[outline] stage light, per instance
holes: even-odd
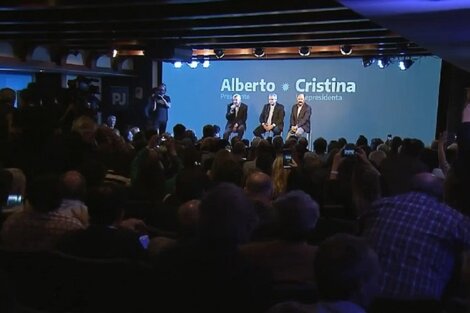
[[[202,64],[203,68],[208,68],[210,65],[210,63],[209,59],[205,59]]]
[[[343,45],[340,47],[340,51],[342,55],[350,55],[352,52],[352,47],[349,45]]]
[[[398,64],[400,70],[406,70],[413,65],[414,61],[411,59],[409,58],[405,58],[407,59],[400,60]]]
[[[254,56],[259,58],[265,56],[265,52],[263,48],[255,48],[253,54],[254,52]]]
[[[118,54],[118,50],[117,49],[113,49],[112,53],[112,57],[115,58]]]
[[[214,49],[214,53],[217,59],[220,59],[224,57],[224,55],[225,55],[223,50],[221,49]]]
[[[197,68],[199,62],[196,60],[192,60],[192,62],[188,63],[188,66],[193,69]]]
[[[363,57],[362,62],[364,67],[368,67],[374,63],[375,61],[376,60],[372,57],[365,57],[367,56]]]
[[[388,57],[382,57],[378,59],[377,63],[378,67],[382,69],[387,67],[390,63],[390,58]]]
[[[176,67],[178,69],[182,67],[182,62],[180,61],[175,61],[173,64],[175,69]]]
[[[304,46],[303,46],[299,48],[299,55],[305,57],[309,56],[310,54],[310,47]]]

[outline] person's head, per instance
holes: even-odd
[[[275,105],[277,102],[277,94],[273,93],[271,94],[269,94],[268,99],[268,101],[270,105]]]
[[[160,83],[156,88],[156,90],[157,94],[161,95],[165,95],[167,90],[166,84],[162,83]]]
[[[258,221],[257,215],[251,202],[240,187],[227,183],[221,183],[208,192],[203,198],[200,205],[200,234],[202,242],[211,246],[216,249],[232,249],[239,245],[249,241],[252,232],[256,226]]]
[[[85,116],[80,116],[80,117],[73,121],[72,128],[72,132],[74,132],[78,133],[83,141],[83,142],[87,143],[91,143],[93,142],[95,138],[96,132],[98,128],[95,122],[91,117]]]
[[[14,104],[16,100],[16,93],[13,89],[6,87],[8,88],[4,88],[0,89],[0,104],[4,104],[10,106],[11,108]]]
[[[378,288],[378,279],[380,272],[379,262],[376,254],[367,244],[363,239],[347,234],[337,234],[325,240],[318,248],[314,263],[314,269],[320,300],[328,302],[341,301],[351,301],[365,308],[369,305],[375,294],[374,294]]]
[[[316,154],[320,155],[325,153],[327,148],[327,142],[324,138],[320,137],[313,142],[313,147]]]
[[[203,134],[203,138],[212,137],[214,137],[215,133],[214,126],[209,124],[208,124],[204,126],[203,127],[203,131],[202,129]]]
[[[126,202],[126,194],[124,188],[112,183],[104,183],[99,186],[94,188],[89,191],[86,203],[87,205],[90,218],[90,223],[96,225],[112,225],[119,222],[122,219],[123,215],[124,206]]]
[[[128,135],[127,137],[128,141],[133,141],[135,135],[140,132],[140,128],[138,127],[133,127],[129,129]]]
[[[425,172],[423,173],[419,173],[414,175],[411,180],[411,190],[416,191],[423,192],[438,199],[439,201],[443,199],[444,189],[444,181],[440,178],[431,173]]]
[[[194,167],[190,168],[186,168],[181,171],[176,175],[175,188],[175,193],[178,198],[182,201],[187,201],[195,199],[200,199],[208,187],[209,183],[209,179],[202,169],[198,167]]]
[[[364,147],[368,146],[368,140],[364,135],[360,135],[357,139],[356,142],[356,146],[360,147]]]
[[[8,196],[10,193],[12,183],[13,179],[13,175],[7,170],[3,169],[0,169],[0,208],[2,208],[7,202]]]
[[[282,195],[272,203],[276,211],[279,228],[279,234],[282,239],[290,241],[302,241],[306,240],[309,233],[314,229],[320,214],[318,205],[309,195],[304,192],[299,190],[295,190]]]
[[[303,93],[299,94],[298,94],[296,98],[297,100],[297,104],[298,106],[302,106],[303,105],[305,101],[305,97]]]
[[[245,143],[241,140],[236,142],[235,143],[232,147],[232,152],[233,154],[241,157],[245,157],[247,152],[246,149]]]
[[[115,115],[112,115],[108,116],[108,117],[106,121],[106,125],[111,128],[114,128],[116,124],[117,119]]]
[[[60,203],[60,198],[58,185],[60,179],[55,175],[43,175],[45,176],[40,176],[33,179],[28,183],[26,194],[27,194],[27,199],[34,211],[39,212],[46,213],[55,210],[59,207]]]
[[[200,200],[191,200],[182,204],[178,209],[178,220],[180,228],[180,231],[183,236],[193,236],[197,232],[200,216]]]
[[[241,185],[242,176],[243,172],[240,164],[233,156],[228,150],[222,149],[217,152],[213,161],[210,172],[210,176],[213,181],[217,183],[222,182],[229,182],[237,185]]]
[[[265,202],[271,202],[273,195],[273,184],[272,180],[270,176],[260,171],[253,171],[247,178],[245,186],[245,191],[251,199],[260,201]]]
[[[173,134],[175,139],[177,140],[181,140],[185,137],[186,127],[182,124],[176,124],[173,128]]]
[[[238,94],[234,94],[232,98],[232,104],[237,105],[235,106],[239,106],[241,102],[241,96]]]
[[[214,124],[213,126],[214,130],[214,136],[218,138],[220,137],[220,126]]]
[[[67,199],[84,200],[86,193],[86,182],[84,177],[77,171],[72,170],[65,173],[60,177],[59,186],[60,195],[63,199]]]

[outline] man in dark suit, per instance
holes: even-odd
[[[269,103],[265,104],[261,113],[259,120],[261,124],[253,132],[253,134],[258,137],[261,137],[263,133],[267,132],[272,131],[274,135],[279,135],[282,133],[284,125],[285,110],[283,105],[277,102],[277,94],[270,94],[268,98]]]
[[[232,98],[232,103],[227,105],[227,111],[226,116],[227,122],[223,138],[228,140],[231,133],[233,132],[237,133],[238,137],[242,138],[246,127],[247,113],[248,109],[247,105],[241,102],[241,96],[238,94],[234,94]]]
[[[300,137],[305,133],[310,134],[310,127],[311,107],[305,102],[305,98],[304,94],[298,94],[297,97],[297,103],[293,105],[290,118],[290,129],[287,138],[293,135]]]

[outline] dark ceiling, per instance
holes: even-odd
[[[291,0],[279,2],[269,1],[224,1],[220,0],[172,1],[121,0],[117,1],[58,0],[2,1],[0,8],[0,40],[10,41],[17,46],[31,48],[40,45],[45,45],[62,53],[80,50],[99,53],[108,53],[116,48],[121,55],[137,55],[142,52],[156,59],[175,59],[175,47],[183,54],[214,57],[214,49],[224,49],[226,59],[253,58],[253,47],[265,48],[265,58],[297,58],[299,47],[305,46],[310,48],[310,57],[341,57],[340,46],[349,44],[352,48],[352,56],[379,55],[396,55],[402,53],[413,55],[428,55],[430,51],[375,23],[337,2],[330,0]]]

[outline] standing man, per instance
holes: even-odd
[[[305,98],[304,94],[297,94],[297,103],[293,105],[290,118],[290,129],[287,138],[294,135],[297,137],[301,137],[305,133],[310,133],[310,127],[311,107],[305,102]]]
[[[259,120],[261,124],[253,132],[253,134],[258,137],[261,137],[263,133],[267,132],[272,131],[274,136],[279,135],[282,133],[284,125],[285,110],[283,105],[277,102],[277,94],[270,94],[268,97],[268,103],[264,105],[262,112],[261,112]]]
[[[170,97],[166,93],[167,89],[165,84],[161,83],[155,88],[153,88],[151,97],[147,106],[145,110],[146,115],[149,121],[150,127],[158,131],[160,135],[166,132],[166,127],[168,119],[168,110],[171,106],[171,101]]]
[[[248,107],[247,105],[241,102],[241,96],[238,94],[234,94],[232,98],[232,103],[227,105],[227,111],[226,116],[227,122],[225,130],[223,137],[224,139],[228,140],[231,133],[236,132],[239,138],[243,138],[243,135],[246,128],[246,124]]]

